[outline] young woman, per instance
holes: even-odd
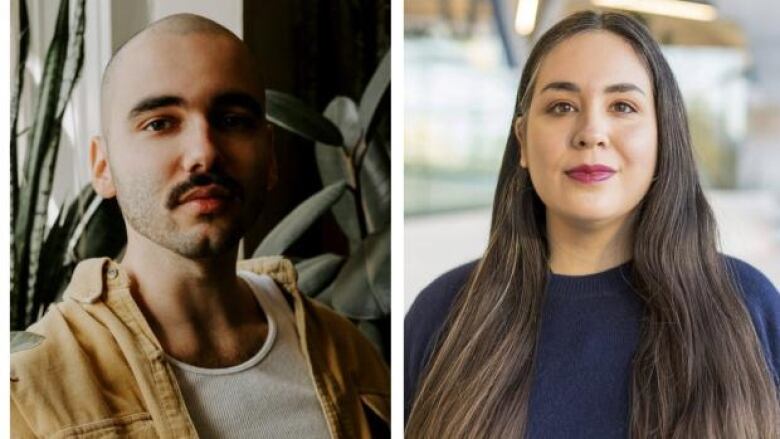
[[[444,274],[421,293],[406,317],[406,433],[409,438],[581,438],[780,438],[777,370],[780,365],[780,295],[766,278],[747,263],[717,253],[715,221],[698,181],[683,102],[670,68],[647,30],[632,18],[620,14],[583,12],[564,19],[541,37],[525,65],[517,97],[516,109],[497,185],[489,243],[481,260]]]

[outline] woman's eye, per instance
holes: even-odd
[[[554,103],[548,110],[551,113],[558,114],[567,113],[575,111],[574,106],[568,103],[564,102]]]
[[[163,131],[169,129],[173,126],[173,122],[168,119],[154,119],[146,124],[142,129],[146,131],[158,132]]]
[[[613,103],[612,109],[613,107],[613,111],[620,113],[632,113],[637,111],[630,105],[624,102],[618,102],[614,104]]]

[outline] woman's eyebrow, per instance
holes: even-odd
[[[549,83],[543,87],[540,93],[544,92],[548,90],[556,90],[574,92],[579,92],[580,88],[575,84],[571,82],[563,81],[555,81],[550,83]]]
[[[644,95],[645,93],[641,88],[634,84],[630,83],[619,83],[606,87],[604,91],[607,93],[622,93],[626,92],[635,91],[640,93]]]
[[[580,92],[580,87],[573,82],[563,81],[554,81],[544,86],[540,92],[540,93],[550,90],[574,92]],[[632,83],[616,83],[603,88],[605,93],[620,93],[634,91],[638,92],[644,95],[646,93],[639,87]]]

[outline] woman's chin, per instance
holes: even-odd
[[[567,209],[559,211],[554,215],[559,217],[564,221],[573,225],[584,228],[594,228],[621,222],[627,218],[629,213],[622,209],[609,206],[599,206],[588,205],[584,206],[567,206]]]

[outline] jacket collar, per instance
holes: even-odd
[[[126,271],[116,262],[108,258],[95,258],[82,261],[76,266],[70,283],[64,294],[64,298],[70,298],[78,302],[88,304],[100,300],[107,291],[113,289],[130,287],[130,280]],[[238,270],[251,271],[258,274],[266,274],[282,287],[283,291],[295,298],[300,294],[297,287],[297,273],[291,261],[279,256],[271,256],[239,261],[237,265]]]

